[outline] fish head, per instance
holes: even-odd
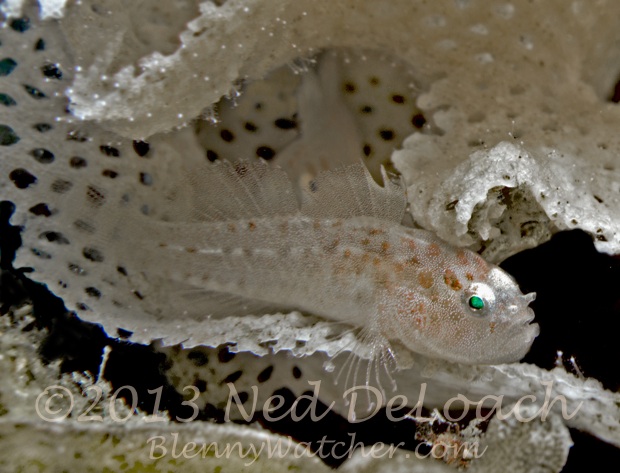
[[[411,282],[401,280],[397,290],[390,295],[392,303],[386,317],[381,318],[380,325],[387,328],[382,333],[388,338],[397,339],[413,351],[432,357],[465,364],[494,364],[516,362],[525,356],[539,332],[539,325],[532,322],[535,314],[529,305],[535,298],[535,293],[523,294],[516,282],[510,275],[497,266],[487,263],[476,254],[469,252],[471,265],[452,266],[448,269],[436,269],[426,278],[410,278]]]

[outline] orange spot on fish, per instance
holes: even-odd
[[[420,260],[416,257],[415,256],[407,259],[405,263],[408,265],[418,265],[420,264]]]
[[[386,233],[384,232],[386,231],[379,229],[370,229],[368,232],[368,234],[372,236],[373,235],[377,235]]]
[[[228,229],[229,231],[234,233],[235,231],[236,233],[236,225],[233,223],[229,223],[228,225]]]
[[[419,303],[414,303],[414,304],[410,309],[410,313],[413,314],[419,314],[424,313],[425,309],[425,304],[422,302],[417,302]]]
[[[410,238],[401,237],[400,239],[400,243],[402,247],[410,250],[413,251],[417,249],[417,246],[415,242]]]
[[[456,275],[453,270],[447,269],[444,274],[444,282],[450,287],[454,290],[459,290],[463,287],[462,286]]]
[[[424,270],[419,273],[418,277],[418,281],[423,288],[428,289],[433,286],[434,282],[433,279],[431,272],[427,270]]]
[[[250,221],[248,224],[248,227],[250,231],[252,231],[256,229],[256,224],[254,222]]]

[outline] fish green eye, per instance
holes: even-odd
[[[480,310],[484,308],[485,304],[484,300],[480,297],[475,295],[469,298],[468,303],[469,307],[475,310]]]

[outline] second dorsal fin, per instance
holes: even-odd
[[[376,183],[361,161],[354,164],[345,165],[332,170],[321,172],[302,193],[302,213],[308,215],[319,217],[343,218],[367,216],[400,223],[404,215],[407,201],[404,189],[390,180],[385,170],[381,168],[383,180],[383,187]]]

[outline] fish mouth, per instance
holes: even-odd
[[[526,338],[528,343],[532,343],[535,338],[540,334],[540,327],[538,323],[533,322],[535,318],[534,312],[531,308],[527,308],[527,314],[520,323],[516,326],[517,330],[522,331]]]
[[[532,309],[528,307],[527,310],[527,315],[521,325],[526,326],[530,325],[531,322],[535,319],[535,315],[533,310]]]
[[[535,338],[537,338],[540,333],[540,328],[539,324],[535,323],[533,324],[527,325],[528,331],[530,332],[529,335],[529,343],[533,342]]]
[[[533,323],[535,316],[534,311],[528,307],[527,313],[528,315],[523,325],[527,330],[529,334],[529,342],[531,343],[540,333],[540,327],[538,323]]]

